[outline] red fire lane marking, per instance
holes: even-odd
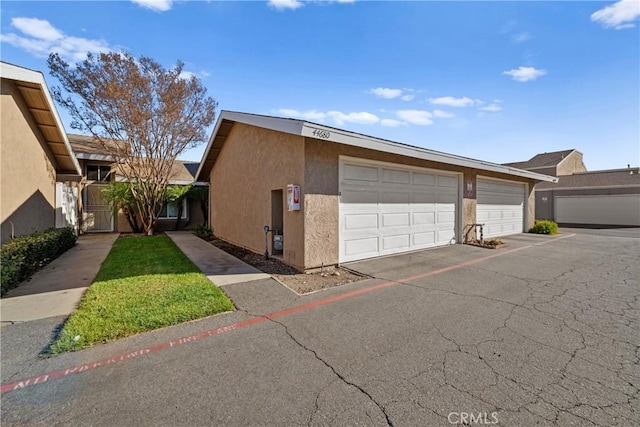
[[[116,364],[127,360],[144,356],[150,353],[185,344],[239,329],[269,320],[332,303],[413,280],[429,277],[479,263],[484,261],[566,238],[572,237],[576,234],[570,234],[553,239],[509,250],[500,251],[494,254],[466,261],[460,263],[393,281],[389,281],[369,287],[330,297],[287,309],[217,328],[212,329],[196,334],[118,355],[96,362],[79,365],[29,378],[1,385],[0,393],[16,390],[77,374],[105,366]]]

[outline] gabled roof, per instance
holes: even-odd
[[[635,168],[619,169],[584,172],[578,172],[571,175],[560,176],[557,183],[544,182],[536,186],[536,190],[553,189],[571,189],[601,187],[611,187],[622,186],[620,187],[635,186],[640,187],[640,168],[636,167]]]
[[[0,61],[0,77],[13,82],[24,100],[31,115],[45,141],[52,156],[54,165],[57,173],[63,174],[80,175],[81,171],[78,161],[67,138],[65,130],[50,93],[43,74],[39,72]]]
[[[547,153],[541,153],[536,155],[527,161],[509,163],[505,163],[504,165],[521,169],[529,170],[533,169],[551,167],[557,166],[560,163],[571,154],[578,150],[572,149],[565,150]]]
[[[196,176],[196,180],[203,181],[207,180],[220,151],[235,122],[305,137],[316,138],[331,142],[354,146],[426,160],[529,178],[540,181],[555,182],[557,178],[511,167],[422,148],[344,130],[302,120],[228,111],[222,111],[218,119]]]

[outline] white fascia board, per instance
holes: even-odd
[[[79,159],[86,160],[101,161],[114,162],[114,160],[113,156],[100,154],[79,153],[75,156]]]
[[[309,123],[304,123],[302,136],[370,149],[426,160],[465,167],[508,174],[547,182],[557,182],[557,178],[524,170],[454,155],[388,141],[327,127]],[[318,130],[329,132],[322,134],[318,135]]]
[[[80,176],[82,173],[81,168],[68,139],[64,126],[58,113],[45,80],[44,76],[41,72],[28,69],[4,62],[0,62],[0,77],[18,81],[23,81],[39,85],[46,99],[57,126],[62,136],[63,141],[70,156],[77,172]]]
[[[565,187],[556,187],[535,189],[536,192],[550,191],[565,190],[573,190],[608,189],[631,188],[640,188],[640,185],[636,184],[630,184],[626,185],[613,185],[605,186],[607,185],[593,186],[587,186]]]
[[[339,143],[379,151],[448,164],[517,176],[545,182],[557,182],[558,178],[493,163],[463,157],[398,143],[300,120],[229,111],[223,110],[219,117],[195,177],[200,179],[200,174],[221,124],[223,120],[227,120],[291,134]],[[322,135],[318,135],[318,131],[323,131]]]

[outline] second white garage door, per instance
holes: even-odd
[[[341,158],[339,181],[340,200],[339,211],[340,232],[339,236],[340,248],[339,258],[341,262],[351,261],[455,243],[458,206],[459,175],[449,174],[401,165],[369,161],[361,159]]]
[[[477,181],[476,194],[477,203],[476,212],[477,223],[484,224],[484,237],[494,237],[507,235],[511,234],[522,233],[524,229],[525,185],[520,183],[485,179],[478,177]]]
[[[626,195],[564,196],[556,196],[555,201],[556,217],[557,223],[580,224],[611,225],[632,226],[640,226],[640,195],[636,194],[630,194]]]

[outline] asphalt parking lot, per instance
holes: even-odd
[[[14,384],[2,394],[2,425],[11,425],[271,425],[345,425],[444,426],[461,424],[590,426],[640,425],[640,241],[637,230],[602,234],[566,229],[559,237],[517,235],[502,239],[508,244],[497,251],[461,245],[350,264],[350,268],[368,273],[373,279],[300,297],[270,279],[231,285],[224,288],[239,308],[234,312],[48,359],[36,357],[61,319],[54,318],[2,327],[2,385]],[[116,357],[143,348],[152,349],[121,360]],[[199,334],[174,346],[159,345]],[[112,359],[116,362],[97,367],[94,362]],[[36,377],[42,380],[28,383],[19,381]],[[70,375],[45,375],[72,370]]]

